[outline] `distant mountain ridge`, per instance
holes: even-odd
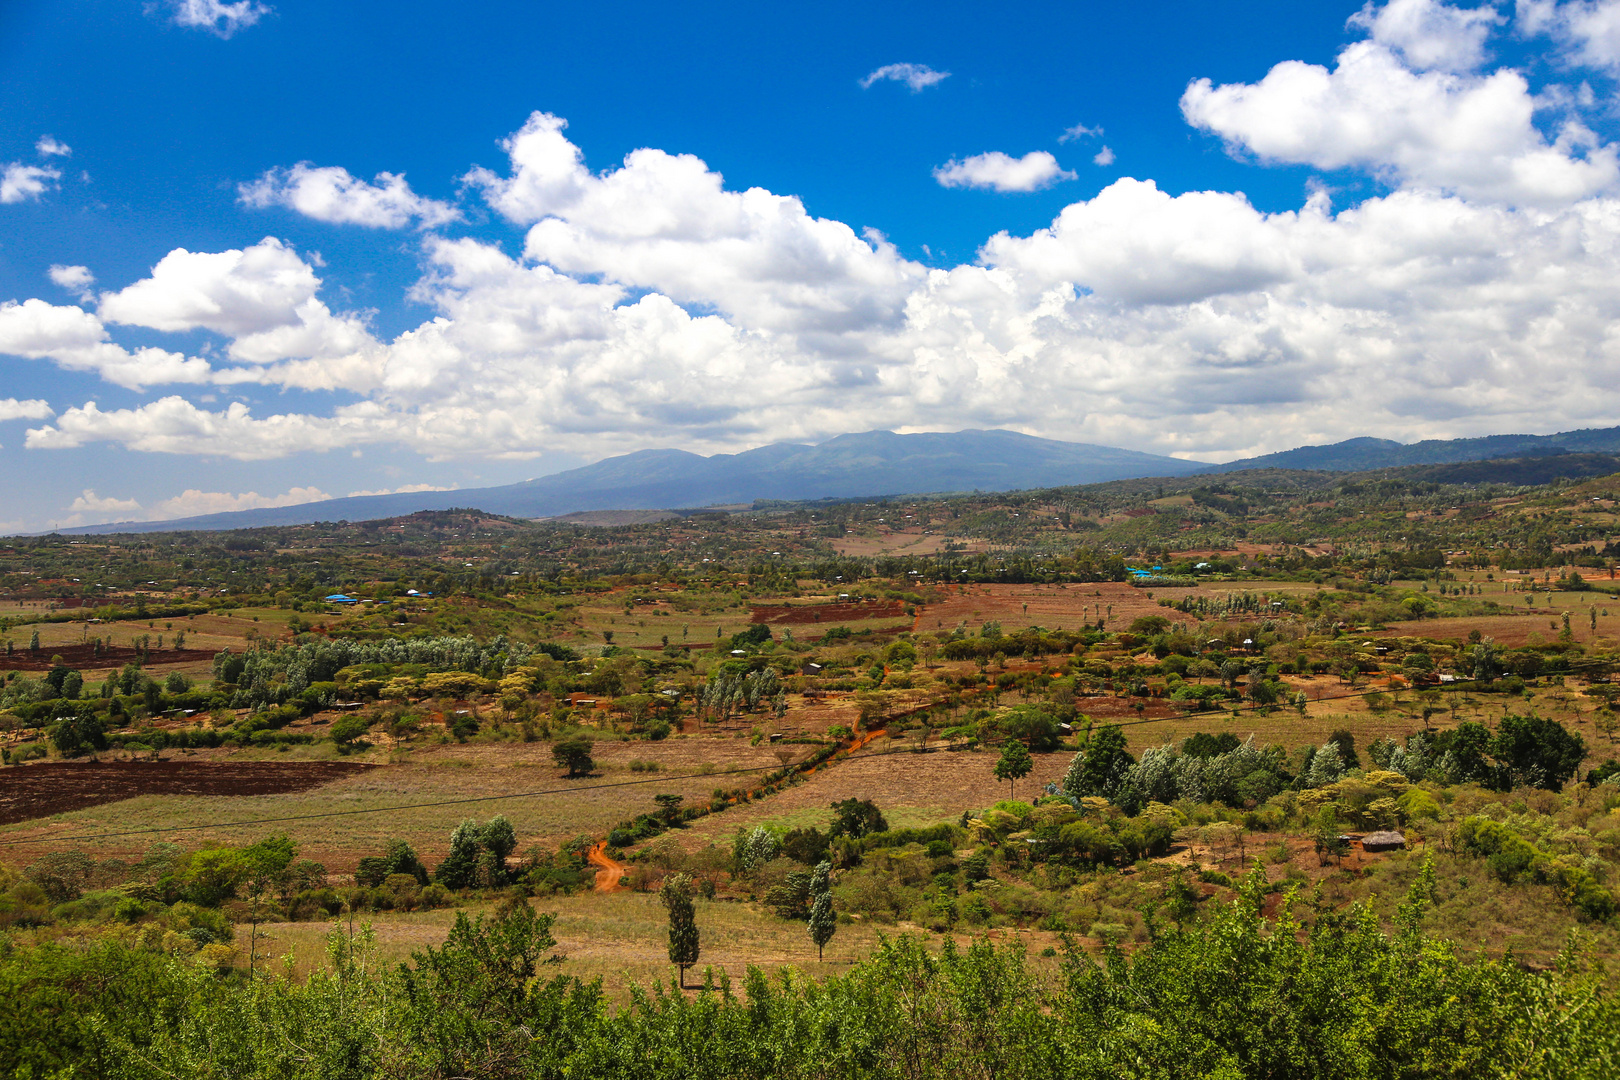
[[[981,490],[990,491],[1067,486],[1146,476],[1186,476],[1205,464],[1117,448],[1044,439],[1004,430],[970,430],[951,433],[895,434],[886,430],[842,435],[816,445],[784,443],[707,457],[676,449],[640,451],[538,479],[498,487],[344,498],[284,507],[229,512],[161,522],[115,523],[59,530],[71,534],[233,529],[341,520],[360,521],[456,507],[475,507],[489,513],[524,518],[552,517],[588,511],[688,508],[769,500],[789,501]]]
[[[1620,454],[1620,426],[1544,435],[1502,435],[1404,444],[1368,436],[1213,465],[1111,447],[1044,439],[1004,430],[906,434],[878,431],[841,435],[820,444],[773,443],[736,454],[701,455],[674,449],[637,451],[538,479],[497,487],[342,498],[285,507],[238,511],[166,521],[112,523],[57,530],[65,534],[235,529],[341,520],[362,521],[465,506],[518,518],[546,518],[594,512],[672,510],[770,500],[791,501],[1068,487],[1117,480],[1223,474],[1249,470],[1294,470],[1354,472],[1419,465],[1450,465],[1504,459],[1563,458],[1583,476],[1602,466],[1599,455]],[[1549,463],[1546,470],[1517,465],[1515,475],[1550,475],[1565,466]]]
[[[1272,468],[1351,472],[1412,465],[1447,464],[1505,458],[1620,452],[1620,427],[1583,429],[1543,436],[1512,434],[1448,440],[1426,440],[1410,444],[1368,437],[1354,438],[1333,444],[1305,446],[1286,451],[1205,467],[1199,471],[1206,473],[1223,473],[1253,469]]]

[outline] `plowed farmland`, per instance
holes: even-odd
[[[165,760],[147,762],[133,761],[41,764],[9,769],[0,774],[0,824],[21,822],[145,795],[268,795],[304,791],[375,766],[349,762],[196,762]]]

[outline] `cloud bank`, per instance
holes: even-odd
[[[1385,185],[1360,203],[1336,208],[1322,182],[1294,209],[1266,213],[1235,191],[1164,191],[1149,178],[1123,177],[1062,209],[1043,229],[987,237],[972,262],[934,269],[906,257],[878,233],[814,215],[799,199],[758,188],[738,190],[696,156],[646,147],[607,167],[587,163],[561,117],[538,111],[502,144],[506,163],[465,173],[465,189],[511,230],[509,238],[452,235],[453,207],[417,196],[396,173],[363,182],[340,167],[291,166],[245,185],[242,198],[336,224],[418,229],[422,273],[408,296],[431,316],[392,338],[378,337],[364,314],[335,307],[313,261],[276,236],[220,252],[171,251],[142,279],[99,294],[94,311],[32,299],[0,306],[0,351],[83,371],[149,395],[135,403],[53,402],[24,435],[36,452],[106,443],[150,453],[259,459],[372,445],[404,446],[438,459],[603,455],[670,443],[709,452],[879,427],[921,430],[997,427],[1172,453],[1229,457],[1363,434],[1410,438],[1614,424],[1620,348],[1620,177],[1615,151],[1571,113],[1547,129],[1523,74],[1488,67],[1493,33],[1542,33],[1560,44],[1562,62],[1580,64],[1603,35],[1561,29],[1597,12],[1572,4],[1503,26],[1494,11],[1399,0],[1354,17],[1355,40],[1328,67],[1285,60],[1250,82],[1190,81],[1179,103],[1189,125],[1243,160],[1361,173]],[[940,183],[1024,192],[1069,176],[1049,152],[987,154],[943,165]],[[256,386],[332,392],[328,410],[210,406],[185,387]],[[119,344],[123,328],[193,337],[171,349]],[[862,81],[910,78],[894,64]]]

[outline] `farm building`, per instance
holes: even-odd
[[[1362,841],[1363,850],[1370,852],[1401,850],[1406,847],[1406,841],[1404,835],[1395,831],[1380,831],[1366,835]]]

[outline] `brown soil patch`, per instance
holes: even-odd
[[[18,650],[10,654],[0,654],[0,670],[49,671],[54,665],[53,660],[59,656],[64,666],[78,670],[115,668],[138,661],[149,667],[182,663],[213,662],[214,651],[190,649],[161,649],[144,653],[134,648],[103,645],[98,653],[93,644],[43,646],[38,650]]]
[[[1197,618],[1159,605],[1159,599],[1176,599],[1199,591],[1194,588],[1167,588],[1139,589],[1121,582],[1056,585],[966,585],[951,588],[947,599],[921,610],[916,629],[920,631],[951,630],[960,624],[972,628],[997,620],[1008,633],[1036,625],[1049,629],[1074,629],[1102,618],[1108,631],[1125,630],[1134,619],[1146,615],[1161,615],[1180,622],[1195,622]]]
[[[0,824],[20,822],[144,795],[266,795],[303,791],[374,767],[352,762],[226,762],[152,761],[60,763],[15,767],[0,772]]]
[[[914,555],[935,554],[946,550],[949,545],[956,544],[959,551],[976,552],[987,550],[989,545],[982,539],[966,540],[933,533],[910,530],[899,530],[891,532],[882,532],[872,536],[848,536],[830,541],[832,546],[841,556],[868,557],[883,555]]]
[[[857,603],[770,606],[755,606],[751,608],[751,622],[778,625],[787,624],[840,623],[873,619],[901,618],[904,614],[901,602],[869,600]]]

